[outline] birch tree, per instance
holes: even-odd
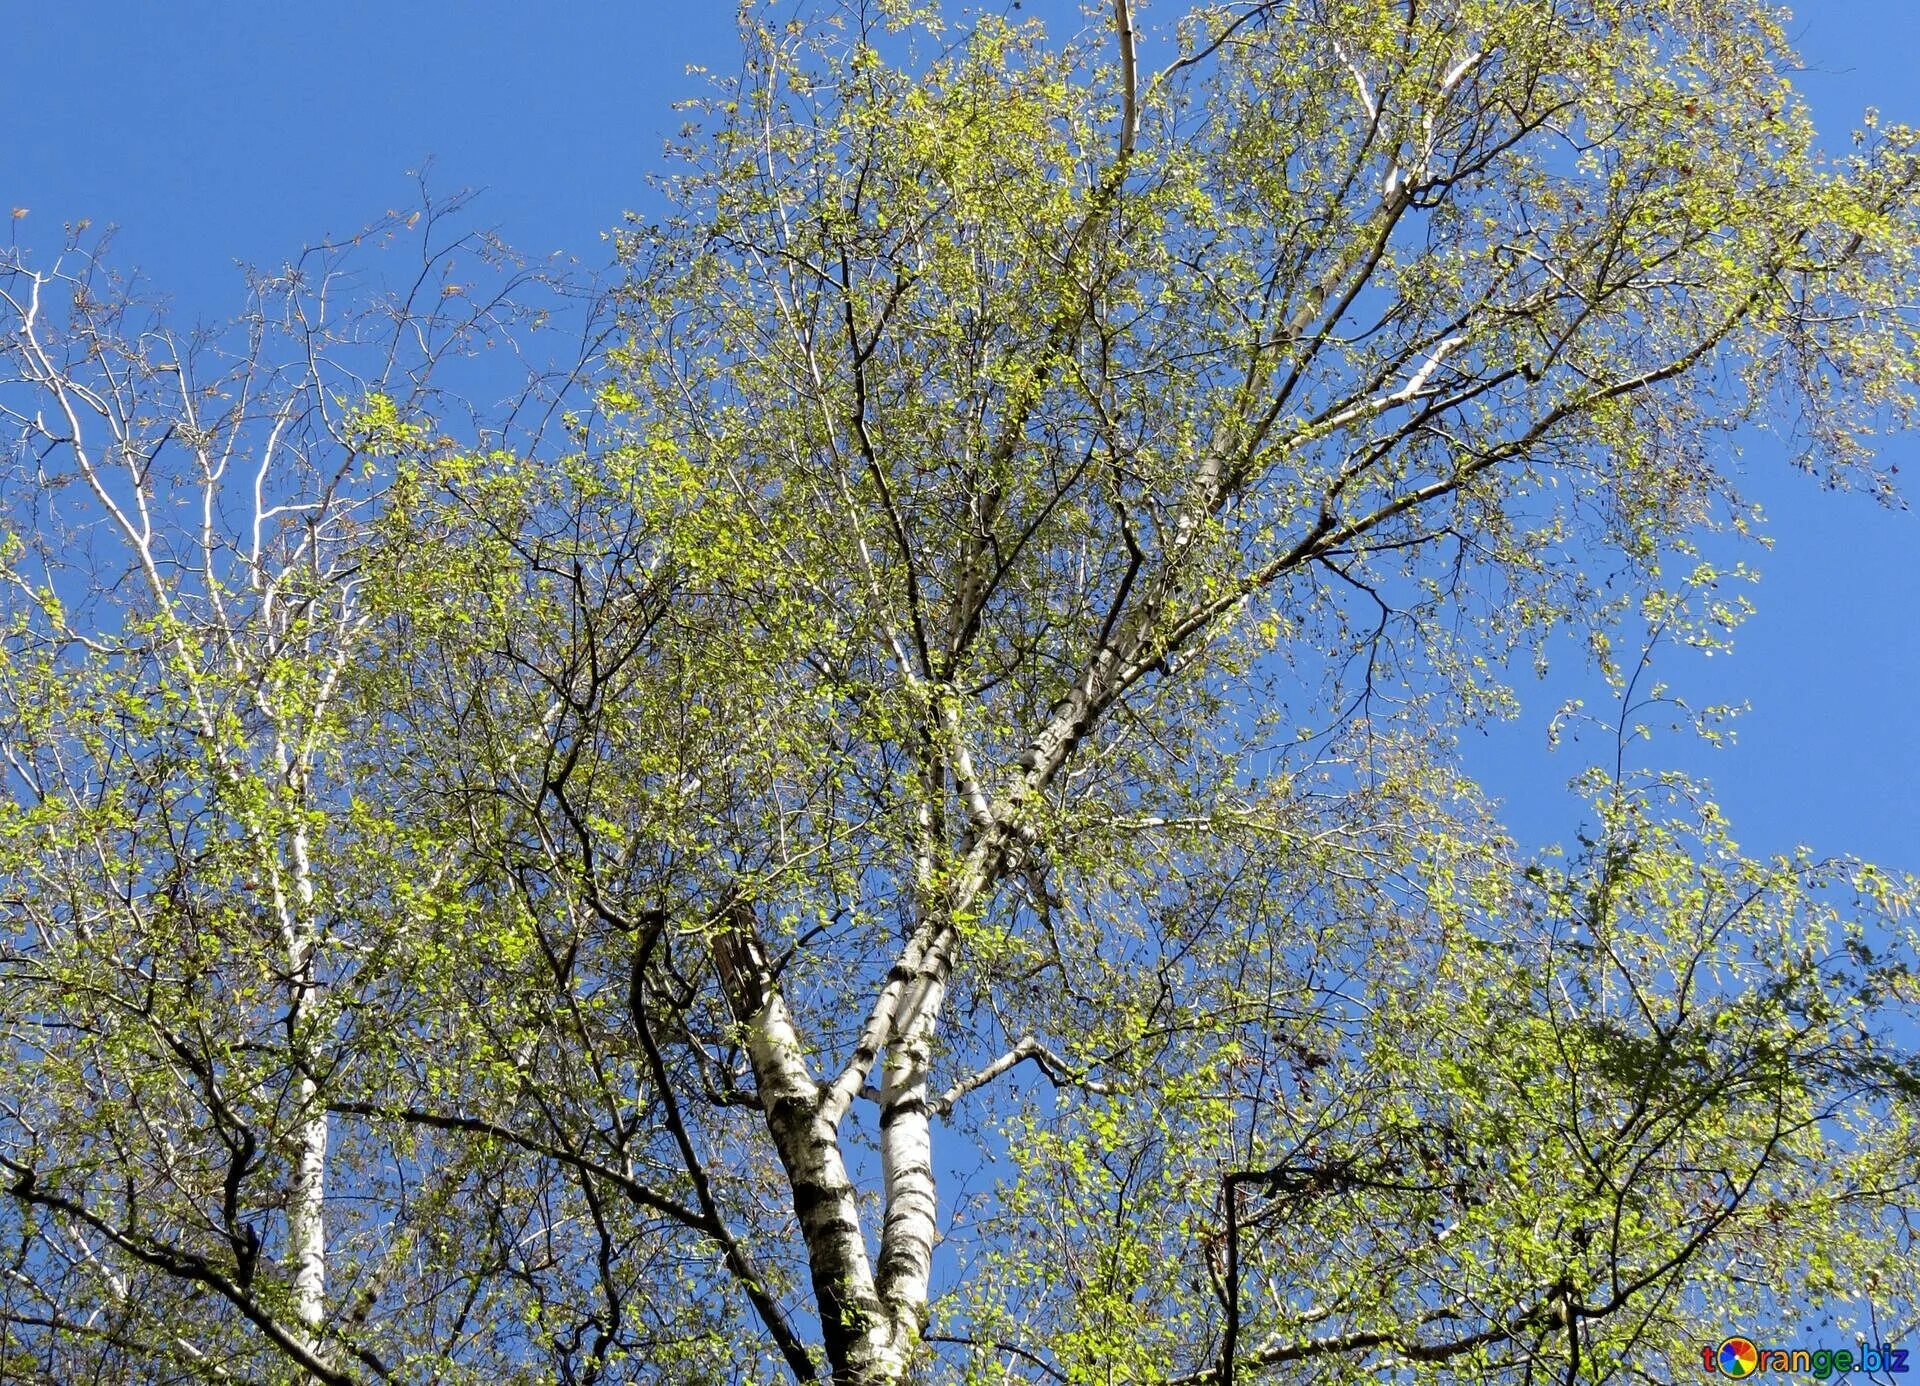
[[[1077,33],[902,4],[746,11],[742,67],[693,113],[663,218],[622,232],[620,329],[540,444],[475,435],[442,400],[357,381],[328,456],[380,459],[300,622],[331,621],[283,678],[237,744],[187,716],[215,658],[130,686],[116,645],[96,670],[44,581],[8,646],[21,744],[76,757],[29,713],[66,699],[104,729],[182,701],[180,761],[261,789],[134,801],[16,765],[8,972],[20,1073],[4,1137],[22,1252],[5,1341],[26,1374],[75,1361],[342,1380],[1329,1381],[1379,1377],[1594,1381],[1688,1369],[1734,1327],[1809,1317],[1893,1341],[1912,1313],[1916,1117],[1910,885],[1860,862],[1743,856],[1704,790],[1649,761],[1639,724],[1691,716],[1657,678],[1663,648],[1724,642],[1744,609],[1735,445],[1756,435],[1822,481],[1895,498],[1870,441],[1912,408],[1917,152],[1905,127],[1871,127],[1839,158],[1818,155],[1778,13],[1751,3],[1227,4],[1142,14],[1120,0]],[[1585,647],[1600,716],[1566,828],[1506,832],[1460,768],[1459,733],[1514,706],[1509,669]],[[255,979],[218,1061],[183,1068],[139,957],[162,909],[249,917],[282,896],[292,917],[328,920],[308,950],[232,924],[203,946]],[[94,995],[198,1115],[149,1118],[131,1077],[100,1104]],[[196,904],[174,905],[168,866],[123,864],[183,821],[231,823],[191,856]],[[124,1325],[137,1277],[210,1287],[222,1303]],[[325,1284],[302,1290],[302,1221],[316,1205],[331,1244]],[[323,724],[331,797],[301,798],[303,728]],[[335,1149],[327,1183],[301,1183],[300,1131]],[[89,729],[81,765],[155,764]],[[127,939],[111,983],[91,980],[108,919]],[[179,1168],[200,1181],[161,1211],[144,1189]],[[296,965],[325,939],[338,961],[322,988]],[[69,435],[22,411],[26,435],[71,452]],[[246,1190],[273,1186],[286,1209],[249,1218]],[[230,1115],[242,1089],[280,1124]]]
[[[82,224],[44,268],[15,247],[0,258],[7,466],[0,534],[4,886],[5,1133],[0,1146],[10,1199],[7,1372],[76,1380],[94,1349],[131,1379],[226,1374],[257,1338],[313,1380],[347,1380],[329,1313],[329,1193],[339,1182],[324,1088],[352,1045],[352,979],[372,947],[355,919],[396,890],[383,848],[344,818],[338,734],[344,674],[369,643],[362,541],[381,504],[381,455],[406,431],[396,413],[441,398],[435,371],[491,338],[505,342],[526,313],[507,293],[521,276],[447,204],[425,203],[345,241],[317,246],[277,271],[251,273],[246,310],[230,328],[184,331],[112,269]],[[403,237],[414,252],[394,292],[377,291],[357,257]],[[537,414],[537,376],[516,386]],[[47,1347],[21,1350],[21,1325]]]
[[[1179,16],[1175,51],[1153,71],[1126,4],[1072,41],[982,16],[957,30],[905,8],[870,28],[764,24],[694,143],[678,222],[629,234],[633,329],[610,395],[660,470],[698,479],[702,534],[661,544],[699,565],[727,541],[727,614],[776,688],[727,720],[770,729],[759,791],[699,835],[702,858],[736,863],[682,918],[708,941],[794,1205],[828,1358],[841,1380],[897,1380],[926,1342],[939,1223],[934,1126],[981,1107],[1024,1165],[973,1254],[1001,1266],[964,1338],[978,1370],[1149,1379],[1346,1353],[1350,1372],[1387,1355],[1520,1371],[1541,1352],[1583,1361],[1580,1334],[1622,1343],[1705,1247],[1707,1229],[1681,1213],[1610,1267],[1537,1270],[1468,1308],[1418,1273],[1378,1321],[1280,1277],[1252,1326],[1224,1264],[1178,1288],[1219,1244],[1223,1171],[1342,1184],[1338,1161],[1282,1176],[1278,1151],[1316,1144],[1273,1087],[1287,1057],[1358,1092],[1341,1035],[1304,1039],[1330,977],[1408,978],[1422,919],[1447,916],[1446,843],[1484,841],[1448,772],[1447,733],[1504,698],[1488,662],[1572,621],[1604,652],[1625,610],[1604,595],[1603,574],[1656,608],[1696,591],[1711,624],[1731,599],[1689,553],[1700,527],[1747,523],[1713,439],[1744,423],[1784,422],[1798,461],[1834,481],[1881,487],[1862,433],[1910,404],[1914,156],[1909,131],[1881,130],[1836,164],[1816,157],[1775,15],[1751,6],[1223,6]],[[769,849],[769,826],[798,811],[802,851],[845,850],[847,889]],[[1074,1097],[1057,1117],[990,1094],[1018,1064]],[[1364,1041],[1374,1077],[1431,1040]],[[1645,838],[1621,829],[1595,850],[1640,871]],[[1754,1147],[1701,1165],[1762,1175]],[[1405,950],[1398,970],[1363,943],[1376,928]],[[838,824],[817,825],[830,786],[847,786]],[[851,1171],[861,1142],[879,1147],[871,1185]],[[624,840],[578,850],[614,861]]]

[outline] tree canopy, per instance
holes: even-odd
[[[1146,15],[1117,0],[1078,31],[903,2],[743,9],[741,66],[689,115],[659,219],[630,219],[604,312],[527,269],[434,204],[260,278],[233,332],[174,332],[78,238],[50,265],[1,260],[8,472],[0,508],[0,1375],[29,1380],[1107,1382],[1658,1379],[1742,1325],[1813,1321],[1886,1338],[1913,1313],[1920,1098],[1910,881],[1854,860],[1743,855],[1706,790],[1638,745],[1664,648],[1725,642],[1746,606],[1734,545],[1755,526],[1728,458],[1754,436],[1825,483],[1897,498],[1871,444],[1914,407],[1920,148],[1906,127],[1875,127],[1829,158],[1794,92],[1782,14],[1746,0],[1203,4]],[[1595,688],[1566,829],[1510,831],[1463,770],[1458,734],[1515,708],[1516,668],[1585,648]],[[383,237],[412,257],[389,295],[355,274]],[[491,407],[505,355],[531,368]]]

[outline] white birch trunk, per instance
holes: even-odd
[[[888,1048],[882,1074],[880,1101],[881,1147],[885,1208],[877,1289],[892,1321],[895,1338],[910,1352],[926,1329],[932,1253],[936,1229],[937,1195],[932,1163],[929,1078],[932,1046],[950,965],[948,949],[935,947],[909,1013],[903,1016],[898,1037]]]
[[[903,1378],[908,1358],[877,1293],[860,1219],[855,1187],[846,1170],[836,1127],[823,1111],[823,1093],[808,1073],[795,1027],[783,999],[773,991],[749,1023],[748,1048],[766,1121],[788,1179],[805,1244],[823,1336],[836,1381],[847,1386],[889,1386]]]
[[[937,1226],[937,1193],[932,1161],[930,1072],[933,1044],[959,940],[956,920],[970,910],[995,878],[1004,861],[1004,836],[996,827],[977,841],[964,864],[942,921],[897,1016],[883,1062],[880,1101],[881,1147],[885,1206],[877,1288],[888,1315],[893,1343],[905,1368],[927,1327],[932,1256]]]
[[[319,1356],[319,1338],[325,1315],[326,1247],[324,1207],[330,1121],[309,1064],[302,1062],[297,1080],[301,1115],[296,1132],[296,1150],[288,1210],[289,1255],[293,1265],[292,1289],[295,1314],[313,1351]],[[290,842],[295,902],[287,921],[288,957],[291,981],[290,1049],[298,1060],[309,1047],[309,1031],[318,999],[315,977],[314,894],[307,831],[303,823],[295,825]]]

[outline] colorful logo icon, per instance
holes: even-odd
[[[1760,1366],[1760,1354],[1756,1344],[1744,1337],[1737,1336],[1726,1339],[1720,1346],[1717,1353],[1717,1364],[1720,1374],[1734,1378],[1744,1378],[1753,1374]]]
[[[1884,1343],[1846,1348],[1800,1348],[1764,1347],[1744,1335],[1725,1338],[1717,1347],[1709,1344],[1700,1347],[1700,1367],[1706,1372],[1740,1380],[1765,1372],[1808,1374],[1821,1383],[1853,1372],[1903,1374],[1909,1370],[1909,1350]]]

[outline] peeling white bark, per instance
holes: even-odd
[[[325,1314],[326,1244],[324,1206],[330,1118],[312,1074],[304,1065],[298,1083],[301,1117],[297,1132],[297,1152],[288,1211],[290,1253],[294,1268],[292,1287],[295,1314],[316,1351]],[[293,1002],[291,1010],[292,1046],[296,1056],[305,1048],[317,1001],[312,910],[314,895],[306,827],[295,826],[290,843],[297,908],[290,920],[289,960]]]
[[[715,956],[736,1012],[741,1015],[763,1115],[787,1178],[805,1244],[823,1338],[836,1380],[852,1386],[890,1386],[903,1378],[908,1358],[877,1291],[859,1213],[856,1188],[845,1167],[836,1119],[829,1119],[821,1086],[811,1076],[790,1010],[765,973],[763,954],[752,934],[751,910],[735,905],[730,932],[715,941]]]
[[[898,1041],[889,1048],[883,1070],[880,1107],[881,1147],[885,1208],[878,1278],[879,1296],[887,1309],[895,1341],[910,1352],[925,1331],[932,1253],[936,1228],[937,1199],[932,1160],[928,1075],[937,1016],[945,995],[945,965],[941,966],[939,979],[928,978],[916,1015],[910,1016]]]
[[[997,824],[972,849],[962,867],[949,902],[896,1013],[883,1067],[880,1097],[881,1146],[885,1208],[876,1287],[888,1316],[893,1345],[904,1361],[910,1361],[927,1325],[932,1254],[937,1228],[937,1193],[932,1162],[930,1072],[933,1042],[959,940],[957,921],[972,909],[1004,864],[1006,834]]]
[[[906,1365],[875,1285],[860,1221],[855,1187],[846,1170],[836,1127],[823,1118],[819,1089],[807,1073],[796,1031],[784,1001],[775,993],[769,997],[750,1033],[749,1049],[768,1125],[786,1171],[807,1249],[823,1334],[837,1376],[865,1386],[898,1380]]]

